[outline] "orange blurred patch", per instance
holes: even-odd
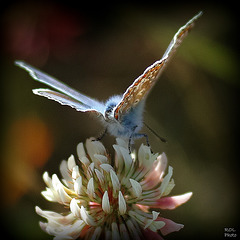
[[[14,122],[7,131],[7,133],[3,157],[3,176],[4,199],[3,203],[11,204],[15,203],[24,193],[31,189],[37,189],[39,180],[38,174],[36,173],[36,169],[44,165],[51,155],[53,148],[53,138],[49,129],[43,121],[36,117],[27,117],[29,118],[20,119]]]
[[[31,118],[21,119],[13,123],[14,124],[10,127],[9,136],[10,148],[15,150],[16,157],[21,157],[22,161],[26,162],[33,166],[37,167],[41,167],[46,162],[49,157],[52,150],[52,136],[49,130],[43,121],[37,118]]]

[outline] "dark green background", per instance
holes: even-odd
[[[1,98],[3,103],[1,119],[1,158],[2,207],[1,214],[5,232],[15,239],[53,239],[39,229],[38,222],[41,218],[34,212],[34,206],[38,205],[44,209],[59,209],[57,205],[45,201],[39,192],[45,188],[41,176],[43,172],[59,173],[59,162],[72,154],[76,155],[76,144],[92,136],[98,136],[103,130],[102,125],[93,117],[32,94],[31,89],[45,86],[32,80],[26,72],[13,65],[14,59],[23,59],[89,96],[105,101],[111,95],[123,93],[126,89],[146,68],[162,56],[175,32],[201,9],[204,13],[182,45],[149,96],[146,104],[145,121],[160,135],[167,138],[168,144],[162,143],[146,129],[142,130],[149,134],[151,146],[155,152],[165,152],[174,171],[173,177],[176,185],[171,194],[176,195],[192,190],[193,196],[189,202],[173,211],[161,211],[162,215],[186,226],[179,232],[168,235],[165,239],[188,239],[205,238],[224,239],[224,227],[233,227],[237,229],[237,221],[239,180],[237,176],[238,125],[237,116],[239,108],[237,97],[239,93],[238,60],[237,50],[239,45],[236,7],[229,1],[222,3],[171,3],[155,2],[119,4],[87,3],[72,1],[59,2],[55,1],[20,1],[7,3],[1,10],[2,53],[1,58]],[[31,152],[32,161],[25,161],[23,156],[18,156],[17,148],[34,149],[33,144],[38,150],[36,156]],[[108,136],[102,140],[112,154],[111,146],[115,138]],[[25,134],[34,132],[25,144]],[[46,159],[40,155],[46,150]],[[39,162],[33,165],[34,160],[39,158]],[[38,137],[44,141],[38,143]]]

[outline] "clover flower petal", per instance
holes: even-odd
[[[128,145],[126,141],[118,138],[113,146],[115,153],[115,157],[112,161],[110,156],[101,142],[91,140],[87,139],[86,144],[80,143],[77,146],[78,159],[71,155],[67,161],[63,160],[60,165],[61,180],[55,173],[51,178],[46,171],[43,175],[43,179],[46,185],[46,190],[42,191],[42,194],[48,201],[60,203],[68,211],[64,213],[58,213],[50,211],[44,211],[36,206],[36,212],[48,222],[40,222],[40,227],[49,234],[54,236],[54,240],[61,239],[76,239],[80,237],[84,239],[145,239],[153,235],[157,239],[163,239],[159,234],[165,235],[181,229],[183,225],[161,217],[161,210],[166,209],[173,209],[188,201],[193,193],[188,193],[176,196],[167,196],[171,191],[175,185],[172,177],[173,169],[170,165],[166,174],[167,164],[167,158],[165,153],[160,154],[153,154],[148,146],[142,144],[137,152],[129,153]]]

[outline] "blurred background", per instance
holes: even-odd
[[[127,4],[102,3],[98,5],[73,1],[9,1],[3,4],[1,10],[1,96],[2,100],[1,129],[1,214],[3,232],[13,239],[53,239],[40,229],[38,222],[43,219],[36,214],[34,208],[36,204],[44,209],[61,211],[56,204],[47,202],[40,193],[45,187],[42,178],[43,172],[58,173],[61,160],[66,159],[72,154],[76,155],[77,144],[92,136],[99,136],[103,130],[101,123],[89,114],[80,113],[68,107],[32,94],[32,88],[46,87],[33,80],[25,71],[14,66],[14,59],[24,60],[64,82],[83,93],[102,101],[115,94],[122,94],[131,83],[150,65],[161,57],[176,31],[202,9],[204,13],[182,45],[149,96],[146,104],[145,122],[160,135],[168,140],[167,144],[162,143],[148,129],[143,129],[149,136],[154,152],[165,152],[174,171],[175,187],[171,195],[192,191],[194,195],[189,202],[173,211],[162,211],[161,215],[186,226],[179,232],[168,235],[165,239],[188,239],[205,238],[224,239],[224,227],[233,227],[238,230],[237,213],[239,209],[237,168],[238,126],[237,115],[239,108],[237,100],[240,84],[238,76],[237,53],[237,16],[232,1],[218,3],[202,2],[191,4],[154,2]],[[102,140],[112,154],[113,137],[107,136]]]

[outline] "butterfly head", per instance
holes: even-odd
[[[104,113],[104,116],[106,120],[108,119],[109,121],[112,117],[113,119],[113,110],[116,105],[117,104],[112,103],[112,104],[107,105]]]
[[[122,97],[120,96],[115,96],[111,97],[105,104],[105,108],[104,115],[105,120],[109,122],[110,121],[116,121],[116,119],[114,117],[114,112],[115,108],[119,102],[120,102]]]

